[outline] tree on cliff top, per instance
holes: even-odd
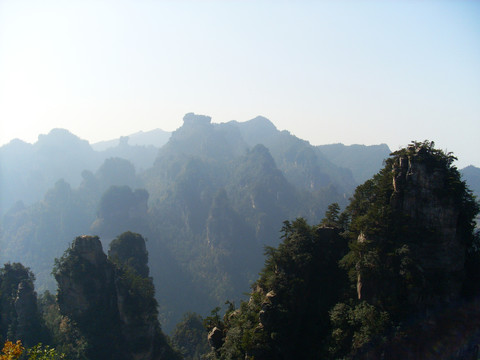
[[[220,342],[210,341],[216,349],[210,356],[225,359],[291,359],[295,358],[310,359],[324,358],[327,354],[325,350],[328,337],[329,325],[328,311],[337,300],[343,288],[342,284],[346,282],[343,272],[338,268],[337,263],[347,250],[346,243],[340,236],[338,229],[309,226],[304,219],[298,219],[292,222],[285,221],[282,230],[282,242],[277,248],[267,247],[265,265],[258,280],[252,287],[253,291],[248,302],[242,302],[238,310],[231,302],[222,322],[215,319],[216,314],[206,320],[206,324],[210,331],[210,338],[214,338],[213,333],[221,331],[224,335]]]
[[[110,260],[118,264],[124,264],[134,269],[140,276],[145,278],[149,276],[148,259],[148,254],[143,237],[139,234],[128,231],[121,234],[110,243],[110,248],[108,254]]]
[[[477,325],[480,321],[479,302],[468,302],[469,298],[479,293],[478,286],[465,286],[479,283],[475,270],[480,268],[478,239],[474,234],[474,219],[480,208],[453,164],[454,156],[434,148],[432,141],[413,144],[393,154],[380,172],[357,189],[347,209],[341,215],[337,204],[330,205],[321,227],[311,227],[302,219],[284,223],[282,241],[278,248],[267,248],[265,265],[248,301],[242,303],[237,310],[231,302],[222,321],[218,315],[219,307],[204,322],[209,331],[209,342],[213,349],[208,358],[233,359],[279,359],[302,358],[388,359],[459,358],[469,353],[471,343],[462,343],[451,336],[463,332],[478,342]],[[342,268],[349,274],[350,282],[342,280],[346,275]]]
[[[478,292],[478,277],[472,269],[478,269],[479,255],[474,233],[475,217],[479,210],[479,205],[461,177],[453,163],[456,158],[451,154],[434,148],[433,141],[414,142],[407,147],[391,154],[384,167],[378,174],[357,188],[344,214],[349,220],[346,233],[350,240],[350,252],[341,260],[341,266],[348,271],[352,284],[350,297],[335,306],[331,313],[331,319],[334,326],[332,352],[337,356],[380,357],[382,353],[387,357],[420,358],[433,349],[426,330],[440,339],[448,334],[428,324],[443,322],[455,329],[454,318],[434,317],[428,309],[447,308],[454,303],[463,301]],[[405,326],[414,319],[419,324],[424,324],[424,329],[419,325],[413,329]],[[436,358],[441,358],[442,354],[435,350]],[[394,348],[399,351],[397,355],[391,355]]]

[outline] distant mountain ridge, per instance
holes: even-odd
[[[123,138],[128,138],[128,142],[130,145],[145,146],[153,146],[159,148],[166,144],[171,136],[171,132],[165,131],[161,129],[157,128],[149,131],[141,131],[115,139],[102,141],[91,144],[92,148],[97,151],[103,151],[112,148],[116,147],[119,145]]]
[[[95,149],[86,141],[64,129],[52,129],[49,133],[39,135],[37,143],[32,144],[16,139],[0,147],[0,215],[4,214],[16,201],[22,201],[26,206],[40,200],[45,192],[55,184],[59,179],[63,179],[76,188],[81,184],[83,171],[95,171],[107,158],[118,157],[123,158],[131,162],[139,172],[151,167],[159,149],[151,145],[130,145],[130,136],[121,138],[116,146],[100,151]],[[145,142],[163,143],[168,133],[160,130],[146,133],[137,133],[132,136],[137,143]],[[152,138],[157,135],[161,137],[156,141]]]
[[[80,175],[83,170],[95,171],[105,159],[112,157],[120,157],[131,161],[139,173],[151,167],[159,149],[168,142],[172,133],[159,129],[131,134],[120,138],[91,144],[64,129],[52,129],[49,134],[39,135],[37,143],[31,144],[15,139],[0,148],[0,216],[17,201],[21,200],[27,205],[41,199],[42,195],[59,179],[63,179],[73,186],[78,186],[82,179]],[[289,181],[294,182],[307,175],[302,169],[307,165],[308,152],[314,152],[318,162],[316,171],[319,179],[323,179],[321,184],[304,183],[312,189],[328,182],[334,182],[343,188],[351,190],[363,179],[371,175],[380,168],[381,162],[388,154],[388,150],[378,151],[375,159],[370,161],[368,166],[362,165],[362,161],[351,161],[352,156],[347,155],[348,160],[330,150],[331,146],[313,147],[306,141],[299,141],[294,144],[303,148],[302,158],[288,160],[289,154],[282,152],[285,146],[281,141],[292,142],[293,137],[286,131],[279,132],[271,121],[264,117],[259,116],[249,121],[243,122],[234,121],[213,125],[224,133],[230,132],[229,141],[241,141],[244,144],[238,144],[237,151],[244,151],[248,147],[261,143],[271,150],[277,164],[286,174]],[[354,153],[357,158],[359,153],[372,152],[370,147],[365,147],[360,151],[347,151],[352,147],[344,146],[342,153],[349,154]],[[234,132],[239,132],[244,139],[239,140],[239,136],[230,136]],[[338,173],[338,167],[343,168],[343,174]],[[349,177],[347,168],[352,172],[353,178]]]
[[[19,261],[30,267],[37,276],[38,289],[53,288],[50,273],[53,262],[76,236],[83,234],[99,235],[104,245],[121,233],[128,230],[140,233],[149,239],[147,245],[151,260],[151,272],[158,294],[162,322],[169,329],[184,311],[196,311],[203,314],[221,301],[238,298],[256,277],[262,263],[263,245],[278,245],[278,235],[283,221],[301,216],[315,224],[322,219],[329,204],[336,202],[343,208],[362,177],[375,175],[390,152],[386,145],[371,146],[338,144],[315,146],[284,131],[280,131],[266,118],[260,116],[245,122],[212,123],[210,116],[185,114],[183,125],[175,131],[160,149],[150,144],[130,145],[130,136],[122,137],[116,146],[99,151],[66,130],[58,129],[40,137],[38,143],[32,145],[16,140],[0,148],[1,181],[0,198],[4,213],[0,225],[0,261]],[[191,307],[191,298],[195,298],[195,307]]]
[[[336,165],[347,168],[351,170],[357,183],[360,184],[367,180],[383,166],[383,162],[389,155],[392,152],[386,144],[372,145],[369,146],[356,144],[348,146],[340,143],[336,144],[322,145],[316,147],[324,154],[324,156]]]
[[[468,184],[471,190],[475,193],[477,197],[480,197],[480,168],[471,165],[459,170],[462,175],[463,180]]]
[[[350,170],[341,165],[337,165],[332,162],[317,148],[313,146],[307,141],[298,138],[290,134],[287,130],[281,131],[277,130],[273,123],[263,117],[257,117],[249,121],[241,123],[234,121],[226,124],[232,124],[237,127],[245,140],[249,146],[254,146],[258,144],[263,144],[269,149],[278,167],[284,172],[287,179],[295,185],[305,189],[316,190],[334,183],[339,192],[351,192],[356,185],[353,175]]]

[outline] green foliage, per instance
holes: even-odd
[[[221,330],[221,343],[209,354],[209,358],[234,359],[266,358],[279,359],[302,358],[364,358],[399,357],[398,350],[406,346],[406,354],[414,354],[420,358],[427,354],[435,337],[429,335],[432,320],[425,320],[426,309],[443,297],[448,303],[450,295],[472,297],[479,294],[478,272],[480,268],[479,235],[474,233],[474,220],[479,210],[478,205],[453,165],[454,157],[434,148],[432,142],[414,143],[407,148],[393,154],[379,173],[358,187],[345,211],[340,214],[340,206],[334,203],[329,206],[320,228],[310,226],[302,219],[283,223],[281,244],[277,247],[265,247],[265,264],[248,302],[242,302],[237,310],[231,305],[222,320],[217,316],[220,309],[216,308],[206,323],[208,329],[215,327]],[[464,265],[467,277],[463,279],[442,269],[432,269],[430,257],[437,251],[449,261],[450,254],[436,248],[445,238],[441,231],[443,224],[430,217],[431,211],[442,212],[445,207],[446,214],[459,214],[450,225],[456,235],[455,251],[465,251],[466,261]],[[442,329],[458,326],[454,318],[441,315]],[[409,331],[406,326],[414,317],[421,324]],[[432,210],[425,205],[429,200],[437,206]],[[351,286],[349,287],[342,269],[349,275]],[[457,312],[462,316],[469,311],[461,309]],[[457,291],[464,281],[462,294]],[[418,346],[424,339],[428,345]],[[435,329],[436,334],[441,334],[443,330]],[[421,339],[414,338],[415,331]],[[349,239],[348,249],[344,242]]]
[[[99,359],[126,359],[125,351],[126,343],[117,339],[122,339],[120,318],[118,309],[115,305],[116,292],[114,280],[114,266],[108,261],[102,250],[99,238],[95,236],[82,236],[76,238],[71,247],[67,249],[62,257],[55,262],[54,275],[58,283],[57,300],[61,314],[71,321],[70,325],[75,326],[79,332],[86,340],[87,347],[86,354],[90,360]],[[114,344],[108,349],[104,348],[106,343]]]
[[[325,215],[320,224],[322,226],[330,227],[334,227],[342,230],[346,230],[349,220],[349,215],[345,212],[341,213],[339,204],[335,202],[329,205],[325,214]]]
[[[158,323],[157,303],[154,297],[154,288],[151,278],[141,276],[133,267],[121,262],[122,258],[135,266],[140,265],[139,269],[148,275],[148,268],[145,260],[147,256],[143,237],[137,234],[125,233],[118,237],[114,245],[116,257],[114,262],[109,261],[103,252],[99,238],[95,236],[81,236],[76,238],[72,245],[57,262],[54,273],[59,285],[57,297],[60,313],[86,340],[85,354],[89,360],[102,359],[126,360],[139,356],[150,354],[152,358],[165,359],[179,359],[178,355],[170,346]],[[136,250],[126,257],[125,247],[132,244],[137,246]],[[137,253],[141,259],[132,259]]]
[[[340,214],[340,207],[337,203],[333,203],[328,206],[327,212],[326,210],[325,215],[325,216],[321,223],[321,225],[330,226],[339,226]]]
[[[30,270],[19,263],[7,263],[0,271],[0,334],[3,339],[22,339],[28,347],[40,341],[48,340],[48,335],[38,310],[36,294],[34,291],[34,284],[35,276]]]
[[[136,273],[142,277],[148,277],[149,273],[148,262],[148,253],[146,249],[144,238],[139,234],[128,231],[120,235],[111,242],[108,256],[111,261],[117,264],[122,264],[131,267]]]
[[[242,302],[239,309],[235,309],[231,304],[220,325],[215,325],[224,331],[225,337],[223,346],[216,353],[218,357],[227,359],[254,358],[270,358],[287,359],[295,357],[304,358],[317,358],[326,354],[325,348],[329,326],[328,311],[337,299],[345,279],[336,263],[346,251],[346,244],[335,229],[324,229],[308,225],[304,219],[298,219],[291,223],[286,220],[282,229],[282,242],[277,248],[267,247],[265,265],[258,280],[253,286],[253,291],[248,302]],[[213,314],[218,314],[218,307]]]
[[[16,296],[19,284],[23,281],[29,282],[33,284],[35,280],[35,276],[31,270],[20,263],[6,263],[0,271],[1,282],[0,289],[2,295],[12,296]]]
[[[74,360],[86,360],[86,351],[88,347],[86,339],[80,332],[77,325],[70,318],[61,315],[59,307],[56,301],[56,297],[48,291],[39,296],[39,308],[46,325],[46,326],[51,334],[53,344],[59,353],[64,353],[67,359]]]
[[[119,284],[126,291],[122,294],[123,298],[123,309],[132,322],[137,322],[141,323],[147,319],[155,320],[158,315],[158,304],[155,298],[155,289],[151,278],[141,276],[130,267],[124,266],[122,267],[118,267],[116,272]]]
[[[208,316],[202,321],[203,327],[209,331],[213,329],[215,327],[222,329],[224,328],[224,325],[219,314],[220,310],[221,312],[221,307],[217,307],[212,310],[211,311],[210,316]]]
[[[186,313],[181,322],[176,325],[172,335],[172,343],[174,347],[180,351],[185,360],[200,360],[202,356],[209,352],[210,348],[207,342],[207,332],[203,324],[203,320],[198,314],[192,313]]]
[[[478,287],[471,286],[478,277],[474,274],[480,267],[478,252],[474,248],[474,219],[479,210],[477,203],[453,164],[456,159],[453,155],[434,148],[434,142],[425,141],[412,143],[406,148],[393,153],[379,173],[362,185],[358,186],[344,214],[348,221],[345,234],[350,238],[350,251],[340,262],[341,267],[348,271],[353,291],[356,287],[357,295],[352,291],[348,301],[337,304],[329,314],[333,325],[331,354],[336,357],[356,355],[361,357],[372,351],[384,351],[395,336],[401,338],[405,320],[413,316],[422,316],[418,308],[419,300],[411,301],[417,297],[426,299],[448,297],[445,292],[450,283],[461,279],[448,279],[444,269],[437,269],[433,275],[422,268],[424,261],[419,254],[432,257],[423,250],[430,246],[433,250],[442,234],[437,232],[444,224],[427,223],[421,210],[427,200],[436,206],[440,205],[453,210],[452,214],[459,213],[455,223],[458,242],[465,245],[466,262],[465,267],[467,275],[463,294],[478,293]],[[420,198],[420,191],[426,193],[433,189],[428,199]],[[403,196],[409,196],[409,203],[405,205]],[[422,188],[428,180],[430,185],[426,190]],[[410,213],[412,208],[417,209],[415,214]],[[371,356],[380,357],[380,352]],[[423,175],[427,179],[418,179]]]
[[[2,350],[2,354],[0,354],[0,360],[15,360],[19,359],[26,360],[59,360],[66,359],[65,354],[59,353],[55,348],[51,348],[50,346],[39,343],[34,346],[30,348],[25,349],[22,344],[21,340],[17,340],[16,343],[10,341],[6,341],[4,345]]]
[[[109,260],[115,265],[115,269],[117,281],[117,287],[120,292],[117,296],[122,296],[122,309],[131,323],[143,323],[145,319],[149,319],[155,322],[158,315],[158,304],[155,298],[155,289],[153,283],[152,278],[148,277],[149,272],[148,261],[148,253],[146,249],[144,238],[139,234],[128,231],[120,235],[110,243],[109,256]]]
[[[422,142],[414,141],[406,147],[392,153],[392,157],[387,161],[387,165],[391,162],[401,157],[410,157],[415,156],[415,161],[423,163],[426,163],[430,170],[437,168],[445,169],[454,171],[457,169],[453,166],[453,162],[458,159],[450,152],[446,153],[442,150],[436,149],[434,141],[425,140]]]
[[[31,348],[27,349],[28,360],[59,360],[66,359],[65,354],[60,353],[59,354],[55,348],[51,348],[51,347],[40,343]]]
[[[333,354],[337,357],[343,357],[353,353],[358,355],[362,353],[363,347],[367,344],[373,348],[380,349],[382,348],[378,345],[382,345],[386,340],[385,334],[390,325],[390,322],[388,313],[380,310],[376,307],[364,301],[362,301],[354,306],[343,303],[337,303],[330,312],[330,318],[333,326],[332,335],[332,345],[329,350]]]

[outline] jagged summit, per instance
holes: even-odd
[[[202,115],[198,115],[192,112],[186,114],[183,119],[184,123],[184,125],[201,124],[210,124],[211,122],[211,118],[210,116]]]
[[[78,237],[73,241],[72,246],[75,250],[79,257],[83,258],[91,263],[96,265],[107,259],[103,251],[102,245],[98,236],[83,235]]]

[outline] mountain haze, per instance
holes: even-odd
[[[56,288],[51,273],[54,258],[60,256],[71,241],[81,234],[99,235],[104,246],[124,231],[140,232],[147,240],[151,272],[157,293],[161,322],[168,332],[187,310],[204,314],[226,299],[239,299],[256,277],[262,265],[264,246],[277,246],[283,221],[301,216],[311,223],[319,223],[331,203],[337,203],[343,208],[361,179],[371,176],[379,170],[389,151],[387,146],[335,145],[313,146],[285,131],[279,131],[267,118],[259,117],[246,122],[211,123],[211,117],[190,113],[185,115],[183,125],[175,131],[160,149],[146,141],[140,145],[130,145],[130,137],[122,137],[116,146],[97,152],[88,143],[65,130],[55,129],[32,145],[16,140],[0,148],[2,185],[2,211],[0,239],[0,260],[21,262],[36,274],[38,291]]]
[[[470,165],[460,171],[464,180],[469,184],[470,189],[475,193],[477,197],[480,197],[480,168]]]
[[[45,135],[39,135],[37,143],[29,144],[17,139],[5,145],[0,148],[0,216],[17,201],[22,201],[26,206],[42,199],[44,193],[54,185],[56,181],[63,179],[74,187],[78,187],[82,181],[82,171],[95,171],[107,159],[113,157],[119,157],[129,160],[139,170],[146,169],[152,165],[159,148],[149,145],[129,145],[129,137],[125,137],[115,146],[103,151],[95,151],[86,140],[81,139],[67,130],[61,129],[54,129]]]
[[[172,133],[159,129],[154,129],[149,131],[141,131],[125,136],[123,136],[117,139],[107,140],[91,144],[92,148],[97,151],[103,151],[118,146],[124,137],[128,137],[129,141],[127,142],[131,145],[135,146],[152,146],[158,148],[162,147],[168,140]]]

